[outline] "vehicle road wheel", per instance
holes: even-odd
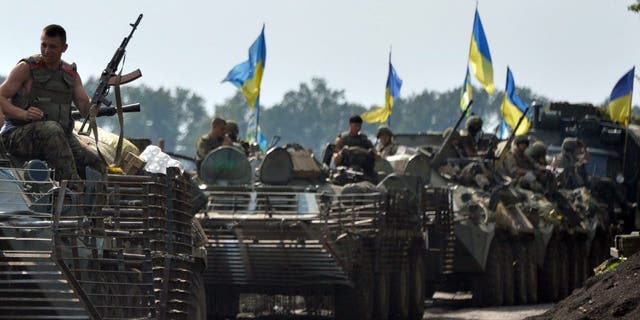
[[[371,259],[366,259],[362,258],[359,265],[354,266],[351,274],[354,287],[342,286],[336,288],[335,297],[335,315],[337,320],[348,319],[359,319],[368,320],[373,318],[373,295],[374,291],[373,284],[374,280],[373,265]]]
[[[527,302],[528,285],[527,281],[529,264],[528,253],[524,244],[520,243],[515,243],[515,252],[514,259],[515,263],[513,271],[514,283],[514,296],[516,304],[526,304]]]
[[[407,319],[409,315],[409,266],[408,261],[403,261],[401,264],[399,269],[391,273],[390,298],[390,318],[395,319]]]
[[[509,242],[501,243],[501,247],[502,257],[501,261],[502,263],[501,268],[503,276],[503,305],[513,305],[514,301],[514,284],[513,257],[512,248]]]
[[[423,318],[424,312],[425,288],[425,276],[424,253],[424,249],[415,246],[410,255],[410,271],[409,296],[409,320],[418,320]]]
[[[382,271],[375,274],[375,279],[376,285],[374,289],[374,319],[383,320],[389,319],[389,289],[390,291],[389,273]]]
[[[531,243],[526,246],[526,258],[527,256],[526,271],[527,303],[532,304],[537,304],[539,300],[538,291],[538,267],[535,248]]]
[[[543,265],[540,275],[538,284],[539,284],[540,293],[539,297],[543,299],[547,302],[556,302],[559,298],[560,288],[559,284],[560,280],[559,275],[559,265],[560,261],[557,241],[554,237],[549,243],[547,247]]]
[[[206,313],[209,317],[209,319],[222,320],[231,319],[235,319],[239,310],[239,295],[233,292],[229,286],[216,286],[210,285],[205,287],[206,293],[207,309]]]
[[[485,270],[483,273],[476,276],[472,279],[472,304],[479,307],[490,306],[500,306],[503,302],[503,281],[501,267],[501,254],[500,246],[495,239],[491,245],[488,255]]]
[[[207,320],[207,314],[206,295],[204,281],[202,273],[197,271],[193,271],[190,276],[191,288],[191,292],[189,304],[189,318],[192,320]]]
[[[570,283],[571,281],[569,273],[570,267],[569,254],[567,245],[567,241],[559,241],[559,262],[558,266],[559,278],[559,298],[562,299],[570,294]]]

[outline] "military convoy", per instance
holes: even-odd
[[[208,267],[205,273],[208,313],[213,318],[235,317],[239,312],[250,312],[255,315],[280,314],[334,315],[338,319],[355,319],[390,318],[419,319],[422,315],[424,295],[421,278],[424,270],[423,243],[418,221],[419,217],[403,194],[383,191],[369,182],[340,185],[326,183],[327,173],[308,151],[294,145],[270,149],[263,158],[249,161],[243,153],[234,147],[221,147],[211,152],[202,162],[201,171],[202,188],[208,200],[206,207],[197,215],[208,235]],[[256,302],[255,295],[279,297],[277,305]],[[254,178],[252,167],[258,172]]]
[[[632,159],[639,152],[634,125],[626,129],[609,121],[593,106],[552,103],[546,110],[535,110],[530,138],[545,142],[550,154],[558,152],[565,136],[577,137],[587,142],[590,160],[587,166],[593,179],[592,187],[541,194],[504,182],[487,171],[493,160],[462,159],[451,154],[433,162],[445,139],[441,133],[396,134],[396,142],[413,151],[376,162],[377,180],[362,179],[362,174],[345,168],[331,172],[306,150],[296,145],[272,148],[265,155],[250,158],[234,146],[215,149],[203,161],[200,176],[192,179],[174,168],[164,174],[144,173],[99,177],[89,171],[87,181],[55,182],[45,162],[13,158],[2,149],[0,163],[0,318],[119,318],[226,319],[242,313],[288,315],[332,315],[339,319],[421,319],[424,300],[437,290],[470,291],[477,306],[520,304],[558,300],[580,285],[606,255],[612,235],[637,227],[637,213],[629,211],[638,196],[637,165]],[[485,135],[489,145],[496,137]]]

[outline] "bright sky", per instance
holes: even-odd
[[[118,0],[106,1],[70,0],[50,2],[35,0],[3,2],[3,27],[0,32],[4,44],[0,52],[0,74],[6,75],[19,59],[38,52],[42,26],[52,23],[62,24],[67,29],[69,48],[62,59],[77,63],[82,78],[99,74],[109,61],[118,45],[130,31],[129,25],[143,12],[144,17],[128,47],[125,72],[140,67],[144,77],[137,81],[155,88],[181,86],[192,90],[204,97],[209,108],[236,93],[232,84],[220,82],[234,65],[247,59],[247,50],[266,24],[267,61],[262,86],[261,103],[268,106],[278,103],[286,92],[315,77],[325,78],[332,89],[345,89],[347,100],[369,106],[383,103],[389,49],[393,48],[392,61],[400,77],[404,80],[401,95],[405,97],[425,90],[443,91],[462,85],[476,1],[455,0],[438,1],[326,0],[163,1],[153,0],[131,1]],[[496,0],[479,2],[478,6],[492,55],[496,88],[504,90],[507,64],[511,67],[517,86],[525,86],[554,100],[601,103],[608,97],[616,81],[634,65],[640,65],[640,16],[625,9],[634,0],[541,0],[531,1]],[[634,104],[639,103],[640,82],[635,82]]]

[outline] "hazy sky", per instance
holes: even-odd
[[[332,89],[345,89],[347,100],[369,106],[383,103],[389,48],[393,49],[393,64],[404,82],[400,96],[407,97],[425,90],[443,91],[462,85],[467,61],[469,42],[476,2],[467,0],[355,1],[346,0],[192,1],[43,1],[4,1],[1,36],[4,40],[0,53],[0,74],[6,75],[19,59],[38,52],[40,31],[45,24],[58,23],[67,28],[69,48],[62,58],[78,64],[83,79],[101,72],[130,28],[129,24],[142,12],[144,17],[128,48],[125,71],[140,68],[144,77],[137,81],[155,88],[180,86],[191,89],[205,98],[208,108],[234,95],[236,88],[229,83],[220,82],[234,65],[247,59],[247,50],[266,24],[267,61],[262,86],[261,103],[267,106],[279,102],[285,92],[314,77],[324,77]],[[478,6],[492,54],[496,88],[504,90],[507,64],[511,67],[518,87],[524,86],[555,100],[600,103],[609,95],[616,81],[634,65],[640,64],[640,16],[625,9],[634,0],[496,0],[479,2]],[[635,82],[634,104],[638,103],[640,83]]]

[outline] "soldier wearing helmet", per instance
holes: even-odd
[[[375,149],[381,157],[391,156],[396,154],[398,148],[397,144],[393,140],[393,133],[387,126],[383,125],[378,128],[377,137],[377,141]]]
[[[200,165],[204,159],[207,154],[211,151],[223,145],[231,145],[231,140],[225,135],[226,131],[226,126],[227,122],[221,117],[214,117],[211,122],[211,128],[209,132],[199,137],[196,143],[196,164],[198,173],[200,169]]]
[[[535,141],[530,147],[525,150],[525,154],[537,163],[538,165],[545,166],[548,164],[546,159],[547,153],[547,149],[544,143],[540,141]]]
[[[239,132],[239,128],[236,122],[232,120],[226,121],[225,134],[231,141],[232,146],[237,148],[248,156],[250,147],[248,143],[238,139]]]
[[[557,169],[560,188],[571,189],[582,187],[588,184],[588,176],[585,169],[585,164],[588,157],[584,143],[580,140],[574,137],[568,137],[563,140],[561,152],[552,162],[551,166]]]
[[[473,115],[467,119],[466,124],[466,131],[461,133],[461,149],[463,156],[468,157],[475,157],[485,155],[478,151],[477,139],[479,134],[482,130],[483,122],[479,116]]]
[[[520,135],[515,137],[512,148],[511,148],[504,161],[504,168],[508,176],[515,180],[517,184],[524,188],[532,190],[537,192],[544,193],[549,190],[544,186],[550,182],[546,178],[545,171],[543,167],[537,163],[530,157],[526,153],[529,147],[530,142],[526,135]]]

